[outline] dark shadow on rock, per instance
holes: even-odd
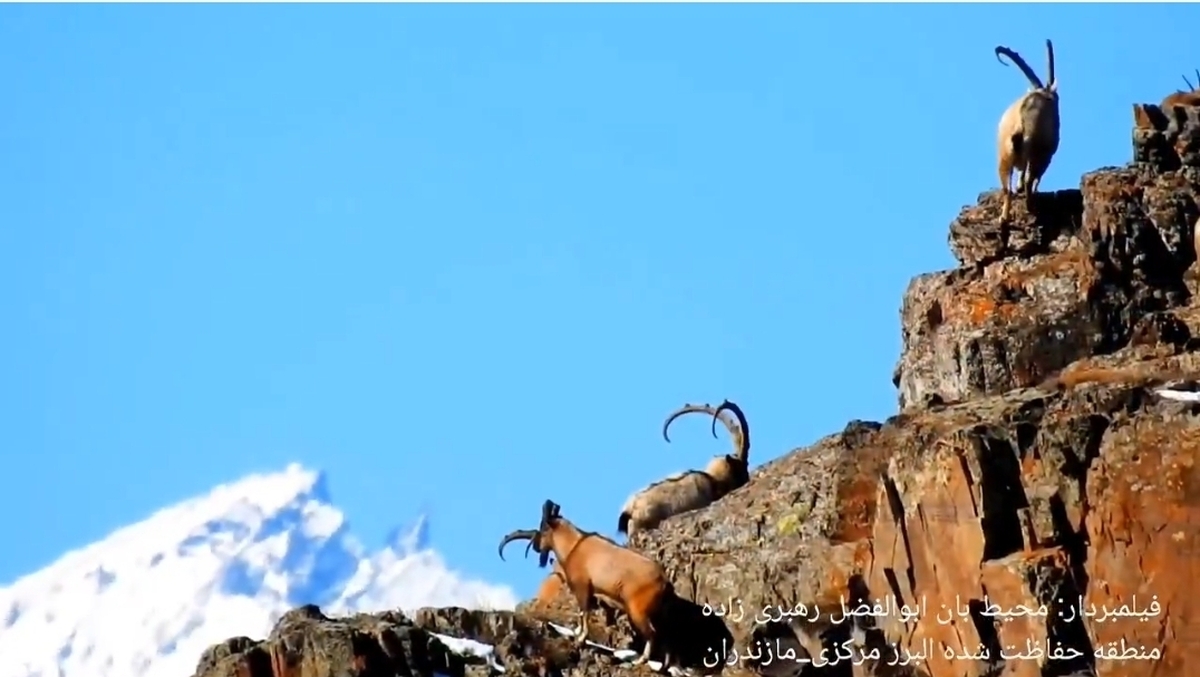
[[[863,446],[869,442],[872,436],[882,428],[882,424],[874,421],[867,421],[856,419],[849,422],[842,431],[841,440],[842,445],[849,450],[854,450]]]
[[[691,670],[697,674],[720,674],[727,666],[725,660],[734,645],[733,636],[728,627],[720,617],[704,612],[703,607],[688,599],[679,597],[671,604],[658,625],[662,643],[651,660],[662,660],[662,646],[670,647],[673,663],[678,667]],[[618,649],[627,648],[641,653],[645,645],[644,638],[636,634],[629,647],[614,647]]]
[[[1174,314],[1165,311],[1151,313],[1141,318],[1135,323],[1131,333],[1129,345],[1167,346],[1177,350],[1184,349],[1192,339],[1190,328]]]
[[[981,491],[982,515],[981,522],[984,538],[984,561],[1000,559],[1020,550],[1026,545],[1020,521],[1020,511],[1029,507],[1022,481],[1020,461],[1011,441],[1007,437],[1007,432],[983,425],[975,426],[974,433],[979,441],[976,447],[976,458],[982,474]]]
[[[1097,670],[1093,644],[1083,618],[1072,609],[1069,614],[1066,608],[1075,606],[1073,600],[1081,599],[1084,588],[1076,579],[1072,568],[1062,569],[1047,567],[1029,572],[1027,581],[1039,603],[1048,607],[1047,638],[1051,646],[1059,646],[1075,650],[1071,659],[1048,661],[1042,672],[1043,677],[1074,677],[1078,675],[1095,674]],[[1085,570],[1083,562],[1079,561],[1075,570]],[[1066,514],[1060,514],[1058,518],[1062,519]],[[1085,550],[1081,560],[1086,558]]]

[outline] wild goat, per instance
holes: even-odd
[[[1178,90],[1165,98],[1160,105],[1161,108],[1167,108],[1173,106],[1200,106],[1200,69],[1196,69],[1197,84],[1194,88],[1192,84],[1187,78],[1186,75],[1182,76],[1185,82],[1188,87],[1188,91]]]
[[[575,641],[581,645],[587,640],[589,612],[596,608],[598,598],[606,598],[629,617],[631,624],[646,640],[642,655],[632,663],[638,665],[647,661],[658,643],[662,622],[675,598],[674,588],[659,563],[595,533],[582,531],[560,514],[560,506],[550,500],[545,500],[539,530],[517,530],[505,536],[498,549],[502,560],[504,547],[513,540],[528,539],[531,547],[539,553],[539,567],[545,567],[552,553],[561,567],[564,579],[580,607],[580,622]],[[671,650],[665,646],[662,672],[671,667]]]
[[[1003,199],[1000,220],[1005,221],[1009,218],[1012,192],[1011,181],[1014,168],[1019,172],[1017,189],[1022,192],[1027,204],[1039,185],[1042,178],[1059,146],[1060,134],[1059,102],[1052,42],[1047,38],[1048,80],[1045,85],[1017,52],[1003,46],[996,46],[995,51],[997,59],[1003,64],[1002,56],[1007,56],[1017,65],[1032,84],[1032,88],[1006,109],[1001,118],[998,129],[998,171],[1001,182]]]
[[[712,434],[716,437],[715,424],[718,419],[725,425],[733,441],[733,453],[714,457],[703,471],[693,470],[675,474],[641,489],[626,500],[618,519],[618,532],[631,535],[637,531],[653,528],[669,517],[705,507],[749,482],[748,457],[750,442],[748,424],[742,411],[735,403],[726,400],[715,409],[708,405],[686,405],[670,415],[663,424],[663,437],[669,443],[668,428],[674,420],[688,413],[703,412],[712,416]],[[737,424],[722,412],[730,410],[736,416]]]
[[[541,607],[551,604],[557,597],[564,583],[564,579],[556,562],[552,573],[546,577],[540,585],[536,594],[534,601],[535,606]]]

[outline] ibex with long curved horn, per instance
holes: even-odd
[[[729,432],[733,442],[733,453],[714,457],[703,471],[693,470],[675,474],[652,484],[631,495],[624,504],[618,519],[618,532],[631,535],[638,531],[653,528],[669,517],[708,506],[749,481],[748,458],[750,443],[748,424],[742,411],[735,403],[726,400],[716,408],[706,405],[686,405],[670,415],[664,423],[662,431],[664,439],[669,443],[668,428],[674,420],[686,414],[696,412],[706,413],[712,416],[712,435],[716,436],[715,424],[719,419]],[[727,411],[732,412],[736,418],[736,423],[727,415],[721,415]]]
[[[1173,106],[1200,106],[1200,69],[1196,69],[1197,83],[1194,88],[1192,84],[1187,78],[1186,75],[1182,76],[1189,91],[1179,90],[1165,97],[1160,106],[1162,108],[1167,108]]]
[[[659,643],[661,627],[675,597],[674,588],[660,563],[595,533],[582,531],[560,514],[560,506],[548,499],[543,506],[541,522],[538,530],[516,530],[505,536],[500,543],[499,552],[502,560],[504,547],[513,540],[526,539],[539,554],[539,566],[545,567],[552,553],[560,565],[567,585],[580,607],[580,624],[575,641],[581,645],[587,640],[589,612],[596,608],[597,598],[607,598],[629,617],[631,624],[646,640],[642,655],[632,663],[636,665],[647,661]],[[669,647],[664,647],[663,672],[668,671],[672,661]]]
[[[998,130],[998,170],[1003,198],[1000,220],[1004,221],[1009,218],[1012,192],[1011,187],[1012,171],[1018,170],[1018,191],[1023,193],[1027,206],[1059,146],[1060,134],[1059,102],[1052,42],[1047,38],[1048,81],[1044,84],[1018,53],[1005,46],[996,46],[995,51],[997,59],[1003,64],[1002,56],[1007,56],[1017,65],[1033,87],[1006,109],[1001,118]]]

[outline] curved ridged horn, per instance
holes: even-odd
[[[734,443],[734,457],[744,462],[747,461],[750,443],[748,423],[740,407],[731,401],[725,399],[721,405],[717,407],[713,414],[712,428],[715,436],[715,425],[718,417],[729,431]],[[718,415],[725,410],[731,410],[738,420],[738,427],[734,427],[727,419]]]
[[[532,545],[532,540],[537,536],[538,532],[534,530],[516,530],[505,536],[499,544],[498,552],[501,559],[504,560],[503,552],[506,545],[515,540],[526,539],[530,541],[530,545]]]
[[[1055,71],[1055,62],[1053,46],[1051,40],[1047,38],[1046,42],[1048,65],[1047,81],[1046,86],[1051,87],[1055,84],[1056,80]]]
[[[662,433],[664,440],[670,443],[668,432],[669,427],[675,419],[689,413],[705,413],[715,417],[717,413],[716,409],[707,404],[703,405],[697,405],[687,404],[668,416],[663,425],[662,429]],[[722,416],[722,421],[727,427],[732,424],[727,421]],[[716,437],[715,426],[713,432],[713,436]]]
[[[1036,88],[1043,88],[1043,84],[1036,74],[1018,53],[1007,47],[998,45],[995,49],[996,56],[999,62],[1007,66],[1001,58],[1002,55],[1009,57],[1025,75]]]

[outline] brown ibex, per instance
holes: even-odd
[[[718,419],[724,424],[732,439],[734,453],[713,457],[703,471],[693,470],[675,474],[652,484],[631,495],[624,504],[618,519],[618,532],[631,535],[638,531],[653,528],[669,517],[705,507],[749,482],[748,457],[750,442],[748,424],[742,411],[735,403],[726,400],[716,408],[706,405],[686,405],[672,413],[664,422],[662,435],[669,444],[668,428],[674,420],[688,413],[701,412],[712,416],[712,435],[716,436],[715,426]],[[728,409],[737,419],[736,423],[727,415],[722,415]]]
[[[1001,183],[1002,196],[1001,222],[1009,219],[1012,192],[1011,183],[1014,168],[1019,172],[1017,190],[1023,193],[1027,206],[1059,146],[1060,134],[1059,102],[1052,42],[1047,38],[1048,81],[1044,84],[1018,53],[1005,46],[996,46],[995,51],[997,59],[1003,64],[1002,56],[1007,56],[1019,67],[1033,87],[1006,109],[1001,118],[998,129],[998,171]]]
[[[1192,84],[1187,78],[1186,75],[1182,76],[1189,91],[1177,90],[1165,98],[1160,105],[1161,108],[1167,108],[1173,106],[1200,106],[1200,69],[1196,69],[1197,83],[1194,88]]]
[[[674,588],[659,563],[595,533],[582,531],[560,514],[560,506],[548,499],[543,505],[540,527],[536,530],[517,530],[505,536],[498,549],[502,560],[504,546],[513,540],[526,539],[539,554],[539,567],[545,567],[552,553],[561,567],[565,581],[580,607],[580,624],[576,634],[576,642],[581,645],[587,640],[589,611],[595,610],[598,598],[607,598],[629,617],[631,624],[646,640],[642,654],[632,664],[642,664],[648,660],[659,641],[663,619],[675,598]],[[661,671],[668,671],[671,666],[671,649],[664,646],[664,657]]]
[[[540,585],[534,599],[534,605],[538,607],[544,607],[549,605],[556,599],[560,592],[564,583],[564,579],[561,573],[561,570],[555,562],[552,573],[546,577]]]

